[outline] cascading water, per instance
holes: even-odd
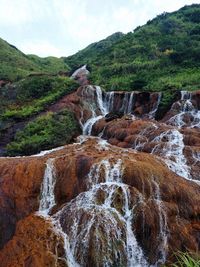
[[[111,112],[113,111],[114,103],[114,92],[107,92],[105,98],[105,103],[107,110],[107,112]]]
[[[134,98],[134,96],[135,92],[126,92],[123,99],[121,109],[120,107],[120,112],[123,112],[125,114],[131,114],[133,106]]]
[[[41,196],[39,208],[39,212],[45,215],[48,215],[51,209],[55,204],[54,188],[55,186],[56,180],[54,166],[54,159],[52,159],[50,158],[47,162],[42,185],[41,192]]]
[[[186,127],[188,127],[195,128],[193,127],[200,128],[200,111],[196,108],[194,106],[192,102],[192,94],[189,92],[185,91],[181,91],[181,100],[173,104],[171,109],[174,110],[174,109],[177,110],[177,104],[178,106],[178,114],[175,115],[168,120],[167,123],[168,124],[175,126],[179,128]]]
[[[93,104],[89,104],[89,108],[92,114],[91,118],[88,119],[83,125],[82,120],[81,118],[80,120],[80,124],[82,127],[84,136],[85,135],[91,135],[93,125],[99,120],[106,116],[108,113],[113,111],[114,105],[114,92],[111,92],[105,93],[105,97],[103,99],[102,89],[98,86],[93,86],[95,87],[87,86],[85,90],[93,89],[94,88],[96,92],[96,96],[93,100],[94,102]],[[126,93],[125,94],[120,111],[124,113],[125,114],[131,114],[133,106],[134,98],[134,92],[128,93],[130,92]]]
[[[51,224],[55,233],[62,238],[64,243],[65,259],[67,266],[72,267],[79,267],[79,265],[75,260],[70,249],[69,239],[67,235],[62,229],[60,225],[59,221],[56,220],[51,216],[48,214],[52,211],[51,210],[55,205],[56,204],[54,191],[56,182],[56,174],[54,164],[54,160],[56,159],[49,158],[47,162],[42,185],[41,188],[41,197],[40,201],[39,210],[36,214],[36,215],[41,216],[47,219]]]
[[[102,118],[108,113],[107,108],[104,102],[103,103],[102,91],[100,87],[98,86],[93,87],[95,88],[96,96],[93,100],[94,101],[93,105],[90,105],[90,110],[92,113],[92,117],[87,120],[84,124],[80,123],[82,124],[83,135],[91,135],[92,128],[95,123]]]
[[[162,95],[162,93],[158,93],[158,97],[157,100],[154,105],[152,111],[150,111],[148,115],[150,119],[151,118],[155,118],[156,113],[158,109],[161,99]]]
[[[152,149],[152,154],[157,154],[165,159],[165,163],[167,164],[169,168],[177,174],[187,179],[191,179],[190,174],[190,170],[187,164],[187,161],[183,153],[184,149],[183,135],[177,130],[176,129],[172,129],[171,130],[167,130],[167,131],[162,133],[153,140],[153,142],[159,142],[159,144],[155,146],[153,150]]]
[[[152,179],[152,181],[154,189],[153,188],[154,194],[154,201],[155,201],[158,208],[159,223],[159,227],[160,231],[159,236],[160,243],[158,249],[158,257],[159,257],[155,265],[156,266],[160,266],[158,265],[163,264],[166,262],[167,250],[168,232],[167,221],[167,217],[163,203],[161,197],[159,185],[155,180],[156,179]]]
[[[152,123],[151,122],[150,126],[147,127],[143,129],[135,140],[134,144],[132,148],[139,151],[142,151],[145,145],[145,144],[149,142],[148,140],[148,136],[153,132],[156,130],[157,130],[158,126],[156,124]],[[142,139],[141,141],[141,137],[143,137]]]
[[[105,159],[92,167],[88,177],[88,191],[80,194],[55,215],[56,220],[59,220],[62,227],[66,232],[69,237],[70,247],[73,255],[81,266],[88,266],[87,260],[90,259],[94,266],[118,266],[143,267],[148,266],[142,250],[138,244],[133,230],[132,223],[134,215],[134,207],[131,207],[130,198],[129,186],[122,182],[123,169],[121,159],[113,163],[113,159]]]
[[[117,160],[111,159],[106,159],[98,163],[93,165],[88,176],[88,187],[86,192],[81,193],[64,206],[61,210],[52,216],[48,216],[55,203],[54,189],[56,181],[56,174],[54,168],[54,159],[48,159],[42,187],[39,215],[44,216],[50,220],[57,234],[61,236],[64,242],[65,255],[68,266],[88,266],[88,259],[95,266],[116,266],[139,267],[149,266],[146,260],[142,249],[138,243],[134,231],[134,211],[139,203],[132,204],[130,200],[130,187],[122,181],[123,169],[121,160]],[[187,179],[191,179],[190,173],[190,169],[187,165],[187,161],[184,155],[184,147],[183,136],[176,128],[172,128],[163,132],[151,141],[153,143],[159,143],[153,148],[152,153],[161,156],[171,170]],[[92,87],[94,95],[94,103],[88,105],[93,116],[83,124],[83,135],[91,135],[92,127],[94,123],[113,110],[114,106],[114,92],[105,93],[104,98],[100,86]],[[153,198],[158,209],[159,227],[159,243],[157,255],[157,261],[154,266],[159,266],[166,261],[168,234],[167,217],[164,205],[161,198],[159,184],[152,178]],[[120,110],[125,114],[131,114],[134,102],[134,92],[125,94]],[[186,93],[182,93],[181,102],[181,114],[191,112],[193,113],[193,107],[190,94]],[[144,137],[159,129],[153,122],[150,128],[146,128],[139,134]],[[136,139],[134,148],[141,151],[148,141],[148,137],[143,141]],[[161,94],[149,115],[149,119],[154,117],[159,105]],[[176,126],[180,127],[182,119],[178,113],[172,121],[178,121]],[[85,93],[90,94],[91,87],[87,87]],[[193,155],[197,163],[199,160],[199,155]],[[103,149],[109,149],[105,143]],[[138,192],[138,202],[140,197]]]
[[[128,104],[127,110],[127,114],[131,114],[132,112],[133,105],[134,101],[134,92],[131,92]]]

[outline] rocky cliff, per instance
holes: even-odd
[[[200,247],[200,189],[199,185],[200,177],[200,140],[199,136],[200,120],[200,95],[198,91],[193,93],[183,92],[177,94],[177,98],[170,109],[160,121],[155,120],[159,108],[161,93],[121,92],[114,92],[106,93],[97,86],[86,85],[81,87],[76,91],[50,107],[51,112],[67,108],[74,112],[82,128],[84,134],[78,138],[76,143],[28,157],[0,158],[0,234],[0,261],[2,267],[15,266],[160,266],[164,263],[168,265],[174,261],[174,251],[190,251],[198,254]]]

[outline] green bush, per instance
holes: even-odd
[[[165,13],[148,22],[145,26],[139,27],[134,31],[122,36],[113,42],[108,46],[101,46],[101,50],[97,48],[99,43],[92,45],[65,59],[66,63],[71,66],[79,66],[87,63],[92,68],[91,79],[93,83],[101,85],[107,90],[131,90],[170,91],[174,89],[166,84],[175,84],[176,90],[195,90],[198,84],[193,82],[191,75],[195,78],[200,75],[199,69],[200,65],[200,35],[199,24],[200,4],[183,7],[178,11],[171,13]],[[162,81],[167,81],[163,85]]]
[[[69,143],[73,138],[75,136],[79,133],[79,127],[77,122],[72,113],[66,110],[56,113],[48,113],[35,119],[34,121],[28,123],[23,130],[19,131],[16,135],[13,142],[7,145],[7,151],[6,155],[10,156],[23,155],[29,155],[37,153],[43,150],[49,149]]]
[[[55,77],[44,76],[40,77],[29,77],[15,84],[15,88],[18,101],[14,101],[15,105],[11,104],[11,105],[7,107],[0,117],[0,119],[4,120],[20,120],[34,115],[44,110],[48,105],[52,104],[60,98],[66,94],[70,93],[77,88],[78,85],[72,79],[65,77],[61,77],[57,76]],[[6,94],[3,98],[7,98]],[[18,103],[18,105],[15,104]]]

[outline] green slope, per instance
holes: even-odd
[[[175,12],[171,13],[163,13],[151,21],[148,21],[146,25],[137,28],[132,32],[118,38],[112,43],[101,48],[102,41],[92,45],[72,56],[65,59],[65,62],[72,68],[74,68],[87,63],[92,71],[91,78],[93,82],[102,86],[109,90],[135,90],[170,91],[179,89],[192,90],[197,89],[199,85],[200,77],[200,4],[195,4],[190,6],[186,6]]]
[[[26,55],[19,51],[15,46],[11,45],[2,39],[0,37],[0,79],[8,80],[13,81],[19,80],[24,77],[32,73],[56,73],[60,71],[68,71],[69,69],[63,58],[57,58],[53,57],[41,58],[36,56],[30,55]]]

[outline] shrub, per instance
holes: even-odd
[[[29,117],[38,113],[44,110],[48,105],[52,104],[67,93],[70,93],[77,88],[77,83],[70,79],[66,77],[60,77],[58,76],[54,77],[50,77],[46,76],[44,77],[40,77],[28,78],[23,80],[16,84],[16,89],[19,101],[20,101],[18,105],[8,107],[0,117],[0,119],[5,120],[11,119],[16,120],[20,120]],[[38,99],[34,99],[38,97]],[[32,97],[32,102],[31,99]],[[31,104],[30,103],[31,100]]]
[[[34,121],[28,123],[23,130],[19,131],[16,135],[13,142],[7,145],[7,155],[11,156],[22,155],[29,155],[37,153],[43,150],[49,149],[69,143],[73,138],[75,136],[79,133],[79,127],[77,122],[75,119],[73,114],[67,110],[65,110],[58,113],[48,113],[35,119]]]

